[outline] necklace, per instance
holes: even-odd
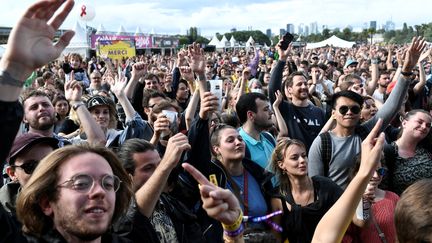
[[[302,202],[304,203],[298,202],[300,203],[295,202],[299,205],[302,206],[307,206],[311,199],[314,193],[313,187],[311,182],[309,178],[308,181],[311,189],[309,191],[308,189],[309,195],[307,197],[306,201]]]

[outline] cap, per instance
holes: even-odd
[[[345,64],[344,68],[346,68],[351,65],[356,65],[359,63],[357,61],[352,59],[348,59]]]
[[[53,149],[57,149],[59,143],[58,139],[51,137],[47,137],[34,133],[25,133],[16,137],[11,150],[9,154],[8,161],[9,164],[14,162],[15,158],[22,152],[27,149],[28,149],[37,144],[44,143],[50,145]]]
[[[110,107],[112,106],[112,107],[114,106],[114,102],[110,99],[106,97],[99,95],[95,95],[87,100],[87,109],[89,109],[96,106],[106,105]]]

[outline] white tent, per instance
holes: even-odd
[[[323,41],[315,43],[307,43],[306,48],[307,49],[312,49],[321,47],[330,46],[345,48],[350,48],[356,43],[354,42],[347,41],[337,37],[337,36],[334,35],[329,38]]]
[[[220,43],[222,47],[230,47],[230,43],[226,37],[225,36],[224,34],[220,42]]]
[[[231,47],[234,47],[238,44],[233,35],[232,35],[229,41],[230,41]]]
[[[209,45],[213,45],[217,47],[218,46],[220,46],[220,42],[216,35],[216,33],[208,44]]]
[[[81,27],[79,23],[77,21],[73,29],[75,33],[74,37],[71,40],[69,44],[65,49],[62,54],[75,53],[79,53],[82,57],[87,57],[87,50],[91,47],[89,47],[87,34],[85,29]]]
[[[247,47],[248,47],[252,46],[255,41],[254,40],[251,35],[245,45]]]
[[[96,34],[102,34],[106,33],[106,31],[103,25],[102,24],[98,24],[100,25],[98,26]]]
[[[126,33],[126,31],[122,25],[120,25],[119,29],[116,34],[119,35],[125,35]]]
[[[136,28],[135,34],[133,35],[138,36],[143,36],[144,35],[143,32],[139,26]]]

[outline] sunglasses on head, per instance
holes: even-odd
[[[352,106],[348,106],[342,105],[344,106],[339,107],[339,112],[343,115],[345,115],[348,111],[349,110],[354,114],[359,114],[361,110],[361,108],[360,107],[356,105]]]
[[[387,173],[388,169],[387,171],[387,168],[381,167],[382,168],[378,168],[376,171],[379,176],[384,177]]]
[[[25,161],[22,165],[13,165],[10,167],[17,168],[17,167],[20,168],[27,174],[32,174],[35,169],[37,166],[39,162],[40,161],[34,160],[27,160],[29,161]]]

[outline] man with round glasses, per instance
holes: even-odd
[[[342,91],[334,94],[332,98],[333,109],[332,110],[332,117],[336,122],[335,127],[328,132],[320,134],[313,142],[309,151],[309,166],[308,171],[310,176],[320,175],[329,177],[340,186],[345,189],[349,182],[350,169],[355,163],[354,157],[360,152],[362,139],[366,137],[379,119],[384,121],[380,132],[384,131],[390,122],[399,110],[406,94],[411,80],[412,71],[417,62],[421,53],[425,46],[424,39],[415,37],[413,40],[405,56],[405,59],[401,74],[394,89],[384,104],[373,117],[360,125],[360,113],[363,102],[363,97],[352,91]]]

